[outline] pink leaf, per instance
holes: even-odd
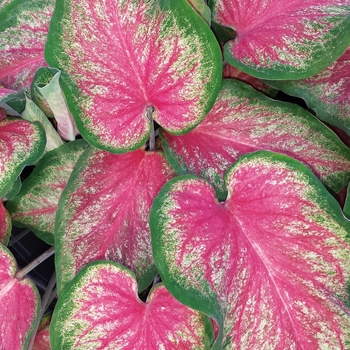
[[[12,227],[11,219],[9,214],[5,208],[2,201],[0,199],[0,243],[7,245],[9,238],[11,233]]]
[[[4,246],[0,244],[0,301],[1,305],[0,312],[0,337],[2,350],[26,350],[28,342],[39,314],[40,304],[40,299],[39,294],[34,283],[27,279],[18,280],[15,276],[16,268],[16,263],[14,258],[8,249]]]
[[[42,319],[39,326],[35,339],[32,350],[51,350],[50,337],[50,330],[51,314],[46,314]]]
[[[289,81],[268,81],[269,84],[284,91],[288,94],[303,98],[306,102],[309,108],[313,109],[319,118],[346,131],[347,134],[350,135],[350,81],[349,77],[350,67],[350,48],[348,48],[342,56],[336,61],[318,74],[306,79]]]
[[[349,253],[350,222],[344,218],[336,201],[324,188],[310,170],[295,160],[286,156],[265,151],[260,151],[241,157],[230,169],[226,175],[226,183],[229,194],[225,203],[219,203],[215,196],[214,189],[204,180],[192,175],[183,176],[169,182],[155,199],[151,212],[151,228],[154,257],[161,277],[167,288],[178,300],[213,317],[220,326],[220,334],[215,348],[220,349],[221,340],[228,349],[305,349],[316,350],[324,348],[336,350],[346,349],[350,339],[350,312],[348,308],[349,293],[348,286],[350,274]]]
[[[96,150],[92,147],[82,155],[77,164],[60,199],[56,216],[55,238],[58,290],[60,294],[66,285],[83,266],[92,261],[100,259],[106,259],[118,262],[126,266],[136,273],[141,290],[147,287],[156,274],[152,254],[149,227],[149,210],[155,197],[163,185],[175,174],[160,152],[147,152],[140,150],[121,155],[115,155],[105,151]]]
[[[261,149],[269,150],[286,154],[299,160],[311,168],[321,181],[335,192],[339,191],[348,183],[350,175],[350,151],[332,132],[308,112],[298,106],[271,100],[242,82],[231,80],[224,80],[220,94],[212,109],[202,123],[188,134],[179,136],[173,136],[165,132],[162,133],[164,150],[172,165],[181,173],[187,172],[197,174],[206,178],[218,189],[220,199],[225,199],[226,190],[223,181],[224,174],[233,162],[241,155]]]
[[[55,0],[25,0],[23,1],[11,1],[0,10],[0,84],[9,89],[18,90],[29,87],[33,78],[35,71],[41,66],[46,65],[43,52],[45,43],[47,38],[48,28],[55,4]]]
[[[213,16],[212,20],[221,25],[232,28],[236,33],[236,38],[228,41],[224,48],[224,55],[227,61],[242,70],[259,78],[274,79],[294,79],[305,78],[319,72],[328,66],[344,52],[350,43],[350,38],[348,34],[350,29],[350,5],[348,1],[338,0],[249,0],[243,1],[221,0],[210,0]]]
[[[41,156],[45,148],[46,140],[44,131],[40,123],[31,123],[25,120],[16,118],[6,118],[0,122],[0,197],[4,196],[10,189],[25,165],[32,164]]]
[[[134,276],[130,271],[119,265],[111,262],[101,261],[92,263],[82,270],[59,299],[52,318],[51,339],[53,350],[67,350],[80,348],[97,349],[122,349],[145,350],[164,349],[168,350],[187,349],[209,349],[211,341],[210,321],[206,319],[199,313],[181,304],[167,291],[163,285],[158,285],[152,289],[146,303],[141,302],[137,294],[138,287]]]
[[[213,105],[221,84],[221,52],[215,37],[209,28],[185,0],[169,1],[162,0],[150,1],[141,0],[113,1],[65,0],[57,3],[45,52],[45,57],[50,65],[62,69],[62,88],[78,128],[83,137],[94,146],[115,153],[122,153],[139,148],[145,143],[150,132],[150,123],[147,117],[147,110],[152,111],[152,118],[171,133],[182,134],[193,128],[202,120]]]

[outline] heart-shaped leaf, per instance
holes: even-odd
[[[66,185],[76,163],[81,154],[87,149],[88,145],[83,139],[67,143],[45,154],[32,172],[24,181],[21,190],[17,196],[8,202],[6,206],[10,213],[14,225],[31,229],[36,235],[47,243],[53,245],[54,243],[54,229],[56,212],[59,199]]]
[[[333,132],[326,127],[313,116],[298,106],[271,100],[242,82],[233,80],[224,80],[220,94],[212,109],[202,123],[187,135],[173,136],[165,132],[162,133],[164,150],[170,162],[179,173],[192,173],[206,177],[217,189],[220,200],[226,199],[226,190],[223,179],[225,173],[232,163],[243,154],[262,149],[283,153],[293,157],[308,165],[321,180],[326,185],[333,191],[337,192],[347,185],[350,175],[350,150],[337,137]]]
[[[37,122],[31,123],[25,120],[16,118],[6,118],[0,122],[0,197],[3,197],[11,188],[25,165],[32,164],[41,156],[44,150],[46,142],[45,133],[40,123]]]
[[[349,47],[340,58],[320,73],[306,79],[289,81],[268,81],[269,84],[291,95],[303,98],[306,102],[309,108],[313,109],[319,118],[346,131],[350,136],[350,81],[349,77],[350,67],[350,49]]]
[[[212,10],[212,20],[218,24],[231,28],[236,32],[236,37],[225,44],[224,49],[224,55],[226,60],[240,69],[259,78],[274,79],[298,79],[308,77],[321,71],[342,55],[350,43],[350,5],[348,1],[338,0],[251,0],[243,1],[221,0],[212,0],[208,2]]]
[[[15,277],[17,266],[15,259],[6,247],[0,244],[0,301],[1,305],[0,312],[0,328],[1,350],[26,350],[29,339],[33,330],[40,311],[40,298],[36,287],[32,281],[26,278],[20,280]]]
[[[5,208],[2,201],[0,199],[0,243],[7,245],[11,232],[12,228],[12,224],[11,220],[10,215]]]
[[[326,190],[308,168],[297,161],[284,155],[263,151],[241,157],[230,169],[225,178],[229,194],[225,203],[219,203],[211,184],[193,175],[186,175],[175,179],[166,184],[155,200],[151,212],[151,228],[154,257],[161,277],[167,288],[178,300],[213,317],[220,326],[220,334],[215,349],[219,349],[222,342],[224,348],[257,349],[346,349],[350,339],[350,320],[348,287],[350,271],[350,246],[348,239],[350,232],[350,222],[344,218],[336,201]]]
[[[112,262],[99,261],[87,265],[73,280],[59,299],[52,317],[51,336],[52,350],[84,349],[88,350],[101,349],[125,349],[144,350],[165,349],[169,350],[182,349],[209,349],[212,341],[212,334],[210,321],[199,313],[181,304],[167,291],[163,285],[157,285],[151,291],[145,304],[138,297],[137,293],[138,289],[134,274],[122,266]]]
[[[161,152],[147,152],[140,150],[119,155],[90,148],[80,158],[60,199],[56,219],[55,235],[57,282],[59,295],[66,285],[82,267],[93,260],[104,259],[116,261],[126,266],[135,272],[141,290],[145,289],[156,275],[156,271],[153,260],[149,227],[149,212],[154,198],[165,183],[175,174]]]
[[[55,0],[9,0],[0,4],[0,84],[7,88],[17,90],[29,87],[35,71],[41,66],[46,65],[44,58],[44,46],[47,38],[48,28],[55,4]]]
[[[182,134],[195,127],[205,116],[215,101],[221,84],[221,54],[219,46],[211,30],[185,0],[170,1],[162,0],[92,1],[63,0],[57,3],[50,27],[50,31],[45,51],[45,56],[49,64],[62,70],[62,88],[78,128],[83,137],[94,146],[115,153],[121,153],[139,148],[145,143],[150,132],[150,116],[171,133]]]

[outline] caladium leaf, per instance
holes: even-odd
[[[34,283],[30,280],[26,278],[20,280],[15,277],[17,266],[15,259],[6,247],[0,244],[0,301],[1,305],[0,312],[0,328],[1,350],[26,350],[26,348],[40,311],[40,296]]]
[[[46,116],[42,111],[33,101],[26,97],[26,107],[22,114],[22,118],[31,122],[38,121],[42,124],[46,134],[46,143],[45,150],[46,152],[54,149],[64,144],[63,140],[61,138],[51,123]]]
[[[161,188],[175,174],[161,152],[147,152],[140,150],[129,153],[117,155],[91,147],[80,158],[60,199],[56,217],[55,238],[57,282],[58,293],[60,294],[66,285],[84,265],[94,260],[103,259],[112,260],[122,264],[134,271],[138,279],[140,291],[146,288],[157,273],[153,261],[149,228],[149,210],[155,197]]]
[[[339,0],[252,0],[243,1],[219,0],[212,0],[208,2],[212,12],[212,20],[218,24],[231,28],[235,31],[236,36],[224,45],[224,55],[226,60],[243,71],[259,78],[274,79],[298,79],[308,77],[321,71],[342,55],[350,43],[350,38],[348,34],[350,30],[350,5],[347,1]]]
[[[73,141],[78,133],[74,120],[66,104],[65,98],[61,89],[59,82],[61,73],[59,70],[53,77],[49,83],[43,87],[38,87],[38,89],[49,105],[57,122],[57,126],[58,132],[62,138],[66,140]]]
[[[211,11],[207,4],[205,0],[188,0],[188,2],[210,27],[211,24]]]
[[[6,209],[5,208],[2,201],[0,199],[0,241],[3,245],[7,245],[11,234],[12,226],[10,215]]]
[[[83,139],[67,143],[51,151],[46,153],[29,176],[24,181],[20,193],[14,198],[7,202],[6,206],[10,213],[13,223],[18,227],[25,227],[31,229],[39,238],[52,245],[54,244],[54,229],[56,212],[59,199],[66,185],[76,163],[81,154],[87,149],[88,145]]]
[[[47,38],[48,28],[55,4],[55,0],[11,0],[4,2],[0,8],[0,84],[7,88],[17,90],[29,87],[35,71],[41,66],[46,65],[44,58],[44,46]]]
[[[11,108],[18,113],[16,114],[11,113],[14,116],[20,116],[20,113],[22,113],[25,107],[25,95],[23,91],[17,91],[9,89],[4,88],[0,86],[0,107],[2,107],[6,109],[7,106]]]
[[[3,196],[4,200],[5,201],[10,200],[17,195],[20,191],[22,186],[22,183],[20,177],[19,175],[8,192]]]
[[[121,153],[139,148],[145,143],[150,132],[150,112],[153,119],[171,133],[182,134],[195,127],[205,116],[215,101],[221,84],[221,52],[218,44],[210,29],[185,0],[172,1],[162,0],[92,1],[63,0],[57,3],[51,24],[45,51],[45,57],[50,65],[62,69],[61,84],[69,108],[83,137],[94,146],[115,153]]]
[[[7,117],[6,113],[5,112],[1,107],[0,109],[0,122]]]
[[[348,286],[350,274],[349,245],[350,222],[343,217],[338,204],[307,167],[287,156],[266,151],[260,151],[241,157],[228,171],[225,178],[229,194],[225,203],[218,203],[213,187],[203,179],[192,175],[185,175],[168,182],[154,201],[150,221],[154,256],[160,275],[168,290],[180,301],[207,314],[216,320],[220,328],[220,333],[214,348],[261,349],[346,349],[350,339],[350,322]]]
[[[289,81],[268,81],[269,84],[291,95],[303,98],[306,102],[309,108],[313,109],[319,118],[346,131],[350,136],[350,81],[349,77],[350,67],[350,49],[349,47],[340,58],[320,73],[306,79]]]
[[[267,84],[263,82],[257,78],[243,72],[237,68],[229,64],[224,65],[223,74],[223,78],[233,78],[247,83],[254,87],[255,89],[264,93],[272,97],[276,96],[276,95],[278,91]]]
[[[40,123],[37,122],[31,123],[25,120],[16,118],[6,118],[0,122],[0,197],[3,197],[12,187],[25,165],[33,164],[42,154],[44,150],[46,142],[45,133]]]
[[[293,157],[308,165],[321,180],[326,185],[334,192],[338,192],[348,183],[350,174],[350,150],[337,137],[334,133],[308,112],[296,105],[271,100],[248,85],[242,82],[234,80],[224,80],[220,94],[214,106],[205,119],[192,131],[186,135],[174,136],[162,131],[163,145],[167,157],[178,173],[193,173],[205,177],[217,188],[220,199],[225,199],[227,193],[224,184],[223,178],[226,171],[237,158],[243,154],[262,149],[283,153]]]
[[[36,72],[33,79],[31,86],[31,97],[33,101],[44,113],[48,118],[54,118],[54,115],[48,103],[45,99],[40,92],[39,88],[44,86],[50,83],[55,74],[60,71],[56,68],[46,67],[40,67]]]
[[[83,269],[69,285],[67,289],[59,299],[53,314],[51,330],[51,344],[53,350],[89,349],[127,349],[144,350],[165,349],[169,350],[182,349],[209,349],[212,341],[212,335],[210,321],[201,314],[181,304],[167,291],[163,285],[156,285],[151,291],[145,304],[139,299],[137,293],[138,289],[134,274],[122,266],[112,262],[99,261],[90,264]]]
[[[51,313],[47,313],[49,314],[44,315],[40,323],[34,342],[32,349],[33,350],[51,350],[52,348],[50,342],[50,329],[51,317]]]
[[[343,212],[346,217],[350,219],[350,186],[348,185],[346,193],[346,197],[343,209]]]

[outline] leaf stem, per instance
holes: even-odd
[[[27,350],[32,350],[37,332],[40,325],[41,320],[49,304],[50,298],[51,298],[53,289],[56,283],[56,272],[54,271],[51,277],[44,294],[41,303],[41,310],[31,337],[30,341],[28,345]]]
[[[22,269],[16,273],[16,278],[20,279],[24,277],[24,276],[49,257],[54,254],[54,247],[52,247],[50,248],[38,257],[35,259]]]
[[[25,236],[25,235],[29,233],[30,231],[29,229],[25,229],[23,230],[16,236],[12,238],[8,244],[8,247],[12,246],[15,243]]]
[[[153,109],[152,107],[147,107],[146,110],[146,116],[149,121],[150,121],[151,125],[151,129],[149,139],[149,149],[150,151],[154,151],[155,149],[155,137],[154,122],[152,117]]]

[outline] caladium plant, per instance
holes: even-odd
[[[350,181],[349,117],[350,75],[350,1],[338,0],[207,0],[0,0],[0,268],[1,328],[0,349],[269,349],[348,349],[350,342],[350,299],[349,292],[350,262],[350,197],[337,201]],[[10,235],[12,226],[27,228],[53,247],[18,272],[11,250],[16,250]],[[40,304],[38,290],[26,275],[30,269],[55,252],[55,270]]]

